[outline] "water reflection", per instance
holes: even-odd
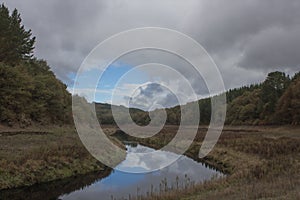
[[[221,176],[221,173],[214,170],[185,156],[181,156],[178,160],[168,167],[151,173],[127,173],[119,171],[120,170],[124,170],[134,172],[138,171],[143,172],[148,170],[155,166],[159,166],[166,162],[173,159],[176,154],[169,152],[157,151],[159,154],[154,161],[147,153],[156,151],[155,150],[138,144],[126,144],[128,153],[126,159],[117,166],[117,170],[113,171],[110,169],[100,172],[88,174],[43,184],[36,185],[29,187],[0,191],[0,199],[6,199],[15,200],[19,199],[28,200],[53,200],[57,199],[70,200],[78,199],[97,200],[110,200],[112,194],[114,198],[119,199],[123,197],[128,198],[129,194],[133,196],[150,193],[151,191],[158,193],[162,188],[162,180],[166,179],[168,188],[172,187],[176,188],[178,183],[178,187],[183,187],[187,184],[193,182],[197,183],[210,179],[214,176]]]
[[[149,173],[131,173],[121,172],[125,170],[132,172],[144,172],[149,169],[153,169],[153,166],[159,166],[163,164],[163,162],[167,162],[174,159],[174,156],[179,157],[175,154],[170,152],[159,151],[159,156],[155,156],[153,161],[152,158],[153,154],[147,154],[155,151],[151,148],[140,145],[134,146],[127,146],[128,152],[126,159],[117,166],[116,170],[107,177],[85,188],[60,196],[60,198],[65,200],[74,199],[87,199],[91,200],[102,199],[111,199],[112,196],[117,199],[124,197],[128,197],[129,194],[135,195],[140,194],[146,194],[152,191],[157,192],[161,190],[161,186],[162,180],[166,179],[168,187],[177,187],[177,184],[182,187],[191,182],[198,183],[210,179],[214,176],[221,176],[220,173],[203,165],[185,156],[180,157],[178,160],[168,167],[164,168],[164,169]]]
[[[138,145],[134,146],[130,145],[126,145],[127,151],[126,159],[120,164],[116,167],[116,170],[132,173],[145,173],[152,172],[154,168],[155,169],[159,169],[170,164],[175,160],[181,157],[182,156],[171,152],[168,152],[159,150],[155,151],[154,149],[144,146],[138,144]]]

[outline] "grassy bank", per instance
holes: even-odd
[[[195,200],[202,199],[300,199],[300,127],[226,127],[223,131],[221,137],[213,151],[207,156],[202,161],[228,174],[223,178],[205,182],[202,184],[192,186],[187,189],[169,190],[160,194],[149,197],[141,197],[138,199],[182,199],[187,200],[191,199]],[[159,148],[169,141],[176,132],[178,128],[170,126],[165,128],[162,132],[152,138],[140,140],[144,144]],[[186,153],[189,156],[197,159],[199,148],[206,132],[206,128],[200,128],[198,132],[197,137],[193,144]]]
[[[44,127],[43,129],[37,128],[31,128],[19,130],[17,129],[2,128],[0,135],[0,189],[14,188],[16,187],[34,185],[32,184],[47,182],[55,180],[96,171],[102,171],[108,168],[92,157],[82,144],[74,128],[70,127],[48,127],[48,130]]]

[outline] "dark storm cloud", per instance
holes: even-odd
[[[214,1],[204,0],[191,0],[187,1],[175,0],[158,1],[126,0],[101,1],[95,0],[86,1],[68,0],[52,0],[48,1],[30,0],[8,0],[4,2],[12,9],[17,7],[21,13],[25,26],[32,29],[37,38],[36,51],[37,57],[46,59],[56,74],[65,82],[69,82],[69,74],[76,71],[87,54],[100,42],[108,37],[121,31],[133,28],[149,26],[157,26],[175,29],[191,36],[206,48],[219,67],[224,79],[226,88],[235,87],[250,83],[261,81],[265,76],[267,72],[275,69],[293,73],[299,70],[300,34],[300,0],[284,0],[234,0],[228,1],[218,0]],[[193,75],[190,75],[193,82]]]
[[[33,33],[37,38],[35,54],[39,58],[46,59],[60,79],[66,82],[69,82],[68,74],[77,70],[84,58],[95,45],[95,35],[92,33],[98,18],[99,19],[104,8],[104,4],[99,1],[93,1],[92,4],[70,0],[52,0],[48,1],[26,0],[24,1],[9,1],[5,2],[11,10],[16,7],[19,11],[26,27],[32,29]]]
[[[295,28],[286,30],[278,27],[268,29],[263,32],[255,37],[251,43],[245,48],[244,55],[239,64],[243,67],[256,68],[260,69],[269,68],[279,70],[283,68],[287,68],[295,71],[300,69],[300,58],[299,54],[300,50],[300,26]]]
[[[299,70],[299,57],[297,53],[300,49],[299,42],[300,28],[300,1],[296,0],[285,1],[277,0],[246,0],[242,1],[238,0],[229,1],[203,1],[202,8],[199,12],[194,14],[192,18],[204,19],[199,21],[198,26],[187,26],[192,35],[198,39],[214,57],[224,60],[236,57],[236,62],[239,67],[250,69],[262,69],[266,71],[276,69],[280,69],[284,70],[289,69],[292,71]]]

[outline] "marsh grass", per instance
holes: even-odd
[[[226,176],[197,184],[186,185],[178,188],[174,187],[164,191],[148,195],[131,196],[131,200],[155,200],[162,199],[166,200],[177,199],[193,200],[204,199],[300,199],[300,129],[296,127],[291,127],[280,128],[280,132],[276,127],[270,127],[267,129],[264,127],[253,127],[253,129],[237,127],[225,128],[215,148],[209,155],[202,159],[197,158],[198,152],[206,132],[206,129],[200,129],[193,144],[186,153],[190,157],[208,164],[227,174]],[[175,134],[170,131],[176,131],[176,128],[170,128],[161,133],[152,138],[139,141],[143,144],[158,148]],[[160,134],[165,134],[162,138]]]
[[[0,153],[1,157],[0,162],[0,189],[13,188],[20,186],[25,186],[37,183],[46,182],[58,179],[69,177],[94,171],[104,170],[106,167],[91,156],[81,143],[74,129],[58,128],[44,134],[35,134],[35,132],[17,133],[2,135],[0,138]]]

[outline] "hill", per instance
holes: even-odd
[[[270,72],[263,83],[248,86],[244,86],[240,88],[231,89],[226,92],[227,106],[226,125],[265,125],[296,124],[300,124],[300,73],[297,73],[292,79],[283,72]],[[111,105],[107,104],[96,103],[96,111],[100,122],[104,124],[115,124],[111,112]],[[200,124],[205,125],[209,124],[211,115],[211,98],[205,98],[198,101],[200,112],[201,113]],[[129,108],[132,119],[140,125],[146,125],[150,122],[149,112],[133,108]],[[179,125],[180,123],[181,110],[179,105],[172,108],[166,108],[167,116],[166,124],[173,125]],[[182,108],[187,112],[194,112],[187,106],[182,104]],[[123,112],[129,109],[121,106],[113,106]],[[157,110],[151,112],[157,112]]]
[[[96,113],[100,123],[103,124],[115,124],[115,121],[112,115],[112,107],[114,107],[114,110],[117,110],[119,115],[121,115],[126,112],[128,112],[128,108],[127,108],[123,106],[119,106],[107,104],[99,103],[95,103]],[[129,112],[134,122],[140,125],[145,125],[149,123],[150,119],[148,114],[149,113],[142,110],[135,108],[129,108]],[[124,114],[124,123],[127,119],[127,118]],[[122,116],[118,116],[121,117],[122,119]]]

